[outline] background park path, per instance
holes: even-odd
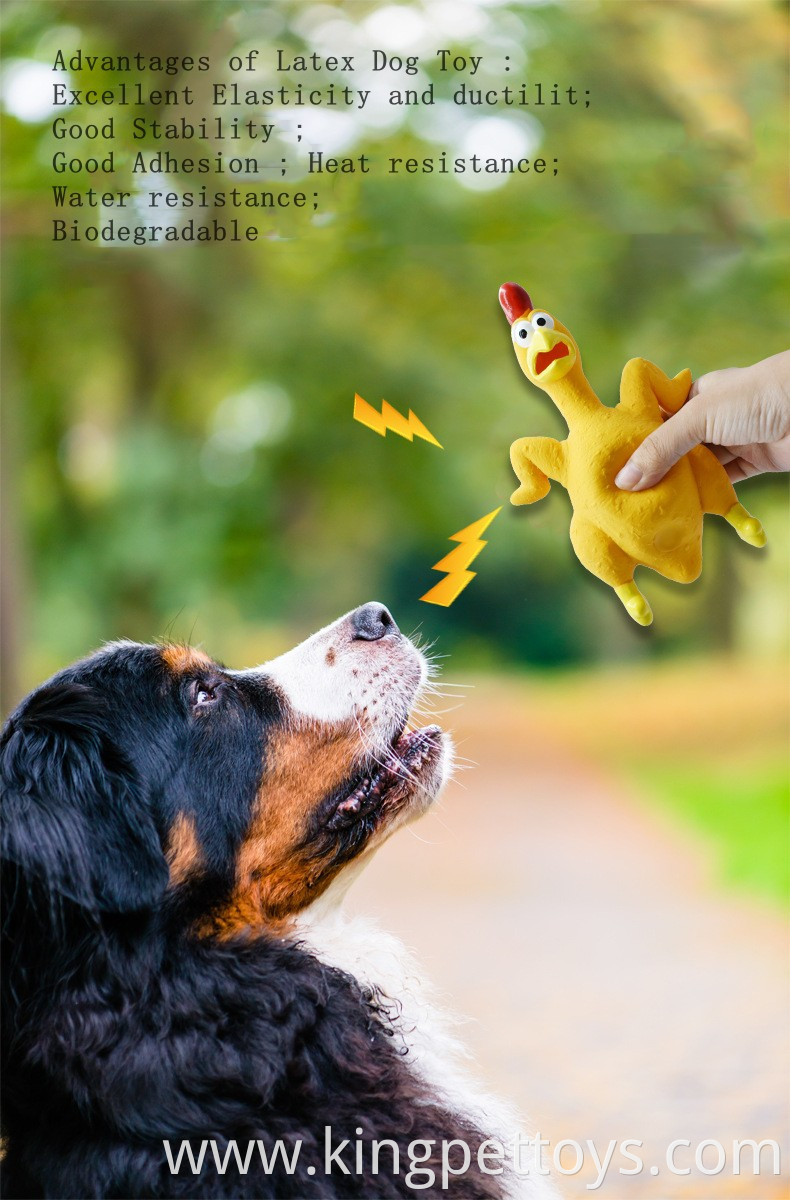
[[[705,846],[668,823],[639,797],[564,744],[527,685],[481,684],[450,718],[461,750],[479,764],[448,787],[439,808],[386,845],[349,896],[349,907],[372,914],[411,945],[452,1009],[473,1019],[464,1030],[484,1077],[497,1091],[514,1099],[553,1144],[564,1138],[594,1139],[600,1153],[612,1139],[642,1139],[645,1170],[638,1176],[617,1175],[618,1158],[599,1192],[585,1190],[594,1175],[588,1168],[561,1181],[564,1196],[743,1198],[759,1200],[788,1195],[789,1148],[783,1142],[783,1178],[732,1175],[729,1164],[733,1139],[784,1139],[788,1121],[790,970],[787,921],[771,907],[716,887]],[[721,1175],[705,1177],[693,1167],[693,1150],[678,1150],[677,1163],[693,1169],[688,1176],[672,1176],[664,1164],[665,1147],[675,1138],[720,1140],[729,1161]]]

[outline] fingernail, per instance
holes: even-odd
[[[643,473],[635,463],[629,461],[621,470],[615,478],[615,483],[617,487],[623,490],[633,490],[640,483]]]

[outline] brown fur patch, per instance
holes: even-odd
[[[201,850],[196,831],[194,817],[179,812],[169,834],[166,853],[170,874],[170,886],[176,886],[182,883],[200,868],[202,859]]]
[[[238,855],[236,887],[229,903],[213,917],[206,931],[226,938],[248,929],[279,933],[290,928],[291,918],[321,894],[343,865],[332,866],[319,859],[312,859],[301,848],[312,815],[320,800],[347,777],[360,748],[358,731],[352,726],[318,726],[308,723],[283,730],[271,739],[267,748],[265,777],[258,795],[251,823]]]
[[[161,651],[162,658],[167,667],[175,673],[184,674],[204,669],[212,665],[212,661],[209,656],[200,651],[186,645],[178,644],[167,644]]]

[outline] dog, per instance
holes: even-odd
[[[53,677],[24,700],[7,721],[0,744],[3,797],[3,1117],[6,1149],[2,1185],[5,1197],[377,1198],[450,1195],[460,1200],[554,1196],[548,1177],[497,1155],[519,1128],[515,1114],[473,1083],[451,1023],[441,1014],[404,947],[363,919],[345,917],[340,903],[349,884],[388,836],[429,808],[447,773],[452,749],[439,727],[409,728],[409,714],[426,677],[426,662],[381,603],[367,603],[258,669],[231,671],[187,645],[115,642]]]

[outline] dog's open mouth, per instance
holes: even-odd
[[[340,830],[367,819],[375,819],[386,807],[393,806],[410,798],[413,793],[422,787],[431,788],[431,778],[435,773],[442,755],[442,732],[438,726],[431,725],[414,731],[402,732],[396,736],[386,754],[378,760],[369,759],[365,774],[355,780],[351,791],[346,793],[331,809],[327,825],[331,830]]]

